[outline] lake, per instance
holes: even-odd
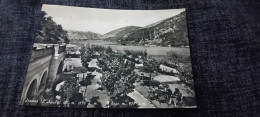
[[[152,46],[138,46],[124,45],[120,45],[110,42],[98,40],[97,41],[93,40],[88,40],[90,41],[85,41],[77,42],[77,44],[85,44],[89,43],[91,45],[101,45],[105,47],[111,46],[110,47],[114,50],[118,50],[116,51],[122,52],[126,49],[136,51],[147,51],[148,55],[152,55],[159,56],[167,55],[168,52],[173,51],[177,53],[177,54],[186,55],[190,55],[190,49],[186,47],[168,47]]]

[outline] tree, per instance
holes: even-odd
[[[42,11],[40,15],[40,24],[37,31],[36,38],[34,41],[36,43],[53,43],[53,44],[61,42],[69,43],[69,41],[67,31],[64,30],[61,25],[57,24],[56,24],[55,20],[54,22],[51,16],[47,16],[47,13],[43,11]]]
[[[91,58],[94,53],[92,48],[88,45],[84,46],[86,45],[82,45],[80,50],[81,56],[81,62],[84,67],[88,69],[88,62],[92,61],[91,60]]]
[[[167,56],[168,56],[168,64],[169,62],[175,66],[173,67],[179,66],[182,61],[184,57],[182,55],[175,53],[177,52],[171,51],[170,51]]]
[[[107,66],[110,70],[111,68],[111,72],[106,72],[106,78],[102,81],[102,85],[106,87],[103,89],[107,89],[108,93],[109,91],[111,95],[111,97],[115,97],[115,99],[122,99],[122,97],[127,96],[125,95],[133,91],[134,86],[133,84],[137,76],[136,75],[132,69],[127,67],[128,66],[124,67],[124,61],[119,58],[121,58],[123,57],[118,56],[118,57],[114,59],[110,62],[108,59],[104,65],[105,66]]]
[[[158,63],[155,59],[149,58],[148,58],[144,60],[143,65],[143,69],[140,70],[143,72],[145,72],[150,74],[149,78],[150,77],[149,81],[150,79],[150,84],[151,86],[152,74],[153,73],[155,72],[153,71],[158,71],[159,67],[159,61]]]
[[[86,46],[84,45],[82,45],[79,51],[80,51],[81,56],[84,56],[82,55],[86,54]]]
[[[59,93],[61,96],[62,101],[66,101],[65,100],[70,98],[74,96],[73,95],[77,92],[78,92],[79,88],[77,81],[75,78],[68,78],[65,82],[64,80],[64,85],[61,86]]]
[[[90,100],[90,104],[94,105],[95,108],[102,108],[102,106],[101,102],[97,101],[100,99],[99,96],[95,96],[97,97],[92,97]]]
[[[109,45],[106,49],[106,53],[109,54],[113,53],[113,51],[111,47]]]
[[[100,46],[96,46],[88,48],[87,47],[87,51],[92,51],[92,53],[98,52],[101,53],[99,58],[97,64],[101,69],[100,71],[103,73],[102,80],[101,78],[102,84],[101,82],[102,89],[104,89],[111,94],[111,97],[115,97],[117,99],[122,99],[122,97],[127,95],[128,93],[132,92],[134,87],[133,83],[134,83],[137,76],[136,75],[133,70],[134,70],[132,65],[130,68],[126,65],[124,64],[128,64],[124,62],[125,60],[122,55],[112,54],[114,53],[112,49],[113,48],[108,47],[106,48]],[[86,59],[87,56],[83,56],[82,58],[83,60]],[[111,53],[109,54],[103,54],[105,53]]]
[[[125,51],[124,49],[125,54],[127,55],[131,55],[131,51],[126,49]]]
[[[142,56],[141,54],[142,58],[147,58],[148,54],[146,49],[145,51],[142,51]]]
[[[187,65],[183,65],[183,66],[178,68],[178,70],[180,73],[180,75],[184,78],[182,80],[186,82],[187,83],[191,83],[189,82],[193,81],[193,77],[191,64],[185,64]]]

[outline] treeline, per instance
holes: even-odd
[[[60,42],[69,43],[69,41],[67,31],[64,30],[61,25],[57,24],[56,23],[52,18],[51,16],[47,16],[47,13],[43,11],[41,11],[40,16],[40,24],[37,31],[36,37],[34,41],[34,43],[50,43],[55,44]]]

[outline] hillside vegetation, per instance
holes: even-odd
[[[180,13],[180,14],[161,21],[158,23],[157,21],[154,25],[152,24],[149,25],[140,29],[136,30],[132,32],[127,35],[126,34],[122,40],[123,41],[125,41],[127,43],[131,42],[132,43],[144,45],[147,44],[151,45],[164,46],[188,46],[188,41],[187,28],[185,12]]]
[[[68,43],[69,41],[67,31],[64,30],[61,25],[57,24],[56,23],[52,18],[51,16],[47,16],[47,13],[43,11],[42,11],[40,15],[40,24],[37,31],[36,37],[34,41],[36,43],[50,43],[54,44],[56,43],[63,42]]]
[[[123,27],[109,32],[103,35],[102,35],[101,39],[111,41],[117,41],[121,39],[126,35],[136,30],[141,29],[141,27],[135,26],[126,26],[128,27]]]
[[[78,40],[93,39],[99,39],[101,36],[101,34],[96,33],[88,31],[81,31],[67,30],[68,34],[68,38],[71,40]]]

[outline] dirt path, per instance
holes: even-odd
[[[152,104],[150,104],[152,103],[148,100],[135,89],[134,90],[134,91],[128,94],[128,96],[134,99],[136,103],[138,103],[140,107],[138,108],[154,108],[156,107]]]

